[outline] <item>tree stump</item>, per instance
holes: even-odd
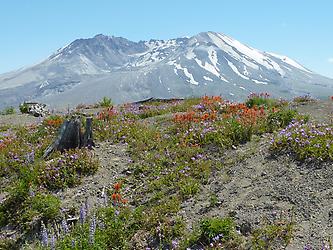
[[[88,147],[90,149],[95,145],[93,141],[92,128],[92,117],[87,117],[86,120],[86,125],[85,132],[82,138],[84,139],[81,142],[81,147]]]
[[[81,129],[82,125],[80,117],[74,117],[70,120],[67,120],[61,125],[58,136],[55,140],[45,151],[43,157],[46,158],[54,151],[60,151],[62,152],[69,149],[87,147],[90,149],[95,145],[93,141],[92,130],[92,117],[86,117],[86,124],[85,131],[83,134]]]

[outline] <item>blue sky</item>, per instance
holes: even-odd
[[[0,73],[35,64],[44,59],[59,48],[78,38],[88,38],[100,33],[108,35],[122,36],[135,41],[153,38],[164,39],[194,35],[203,31],[214,31],[226,34],[244,43],[261,50],[273,52],[289,56],[315,72],[328,76],[333,77],[333,0],[306,0],[302,1],[290,0],[209,0],[202,1],[196,0],[170,0],[166,1],[148,0],[124,0],[120,1],[104,0],[2,0],[0,7]]]

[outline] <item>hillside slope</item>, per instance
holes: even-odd
[[[1,132],[0,151],[2,159],[0,186],[0,213],[7,215],[1,220],[0,244],[9,244],[11,239],[18,239],[17,245],[30,239],[22,229],[41,230],[41,220],[47,223],[50,235],[54,232],[56,223],[60,223],[59,218],[66,218],[71,224],[70,230],[59,229],[56,246],[60,249],[71,245],[72,240],[84,245],[83,249],[91,249],[92,245],[103,249],[112,246],[127,249],[187,249],[198,249],[221,245],[227,249],[255,249],[259,248],[284,249],[302,249],[308,244],[317,249],[328,243],[333,232],[332,215],[332,173],[333,101],[280,102],[263,95],[251,97],[264,104],[260,107],[248,107],[241,103],[230,103],[218,97],[206,97],[181,101],[155,102],[118,106],[114,109],[100,109],[96,116],[96,109],[77,111],[94,116],[94,134],[96,146],[92,152],[82,149],[56,154],[47,160],[40,158],[41,153],[56,135],[56,122],[62,117],[48,117],[44,121],[21,119],[22,115],[0,116]],[[98,222],[94,245],[87,242],[94,219]],[[20,122],[29,129],[7,127]],[[37,161],[27,159],[33,147]],[[309,143],[297,148],[302,142],[309,132]],[[38,250],[39,238],[39,234],[31,244]],[[290,131],[288,142],[283,144],[283,135]],[[39,199],[47,197],[40,211]],[[301,121],[307,119],[305,115],[311,115],[307,124]],[[72,172],[73,168],[78,168],[78,173]],[[110,235],[119,235],[122,237],[106,237]],[[53,210],[48,210],[51,201]],[[296,109],[302,116],[290,109]],[[83,210],[87,219],[82,218]],[[98,207],[103,209],[96,213]]]

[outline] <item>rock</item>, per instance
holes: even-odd
[[[48,109],[47,109],[45,104],[38,103],[32,102],[26,102],[20,105],[26,107],[25,112],[32,115],[36,117],[41,117],[45,116],[50,113],[49,112]]]
[[[244,222],[240,225],[240,231],[242,235],[246,236],[250,235],[251,231],[252,231],[252,227],[250,223],[246,221]]]
[[[333,216],[333,210],[329,211],[329,217],[332,218]]]

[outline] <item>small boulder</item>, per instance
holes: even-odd
[[[24,102],[24,103],[20,105],[20,109],[22,113],[27,113],[32,115],[36,117],[41,117],[46,116],[49,112],[45,104],[43,104],[35,102]]]

